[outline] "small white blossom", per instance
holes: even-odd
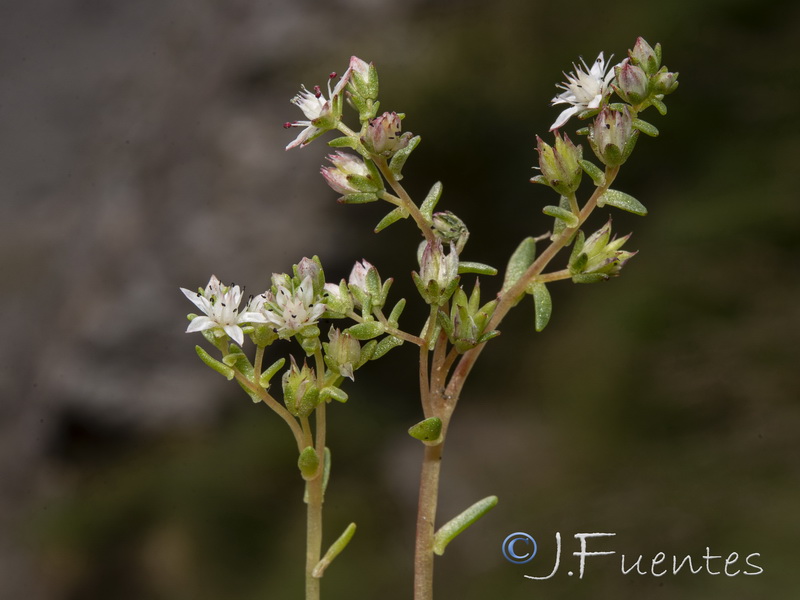
[[[258,303],[266,322],[274,326],[281,337],[288,337],[298,332],[307,326],[316,324],[321,315],[325,312],[326,308],[324,303],[316,301],[313,290],[313,284],[310,277],[306,276],[299,285],[295,287],[288,276],[276,274],[272,276],[276,292],[269,291],[257,297],[254,301]]]
[[[610,69],[601,52],[590,69],[581,58],[582,68],[573,63],[574,71],[568,75],[565,73],[567,81],[556,86],[564,91],[556,96],[551,101],[552,105],[567,103],[571,105],[560,114],[550,129],[550,132],[563,126],[571,116],[585,110],[598,108],[603,100],[610,92],[610,83],[614,76],[614,70]]]
[[[286,150],[300,146],[304,146],[323,133],[333,128],[341,115],[341,95],[350,77],[350,69],[348,69],[332,91],[330,87],[330,81],[337,76],[334,72],[330,75],[328,86],[328,99],[323,95],[320,86],[314,86],[313,92],[308,91],[303,84],[299,93],[290,101],[301,109],[306,119],[285,123],[284,128],[297,127],[304,127],[296,139],[286,146]]]
[[[218,328],[222,330],[241,346],[245,337],[241,325],[248,323],[263,323],[267,322],[264,316],[258,312],[253,311],[251,305],[247,306],[244,312],[238,312],[242,297],[242,291],[238,285],[223,286],[213,274],[203,292],[193,291],[184,288],[180,288],[184,295],[200,309],[204,314],[196,317],[191,321],[186,331],[195,332]]]

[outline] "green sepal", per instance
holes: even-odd
[[[534,282],[530,287],[534,302],[535,314],[535,330],[540,333],[546,326],[550,319],[552,311],[552,302],[550,294],[545,284],[541,282]]]
[[[443,187],[441,182],[434,183],[420,207],[420,211],[425,219],[427,223],[431,224],[433,211],[438,203],[442,193]]]
[[[417,135],[410,139],[408,144],[403,148],[397,151],[392,158],[389,164],[389,168],[391,172],[398,181],[403,178],[401,172],[407,160],[411,153],[419,144],[421,140],[421,137]]]
[[[400,220],[408,217],[409,215],[408,211],[404,208],[398,206],[387,214],[374,228],[374,232],[378,233],[389,226]]]
[[[379,303],[378,308],[383,307],[387,300],[389,291],[394,280],[393,278],[389,278],[384,281],[379,293],[378,296]]]
[[[235,375],[234,369],[215,359],[208,354],[203,348],[198,345],[195,348],[199,357],[205,364],[224,376],[229,380],[233,379]]]
[[[564,208],[551,205],[543,207],[542,211],[545,215],[550,216],[563,221],[566,226],[570,228],[576,228],[579,224],[579,218],[571,211]]]
[[[536,175],[529,180],[533,183],[535,183],[545,185],[549,187],[550,187],[550,183],[547,180],[543,175]]]
[[[365,193],[374,193],[380,191],[380,186],[376,184],[376,180],[374,174],[370,176],[364,176],[356,174],[349,174],[347,177],[347,182],[354,188],[360,192]],[[371,167],[371,161],[364,161],[368,168]]]
[[[640,216],[645,216],[648,212],[645,206],[633,197],[620,191],[609,189],[597,199],[597,207],[602,207],[606,205],[612,206]]]
[[[604,171],[588,160],[582,159],[578,161],[584,171],[592,180],[595,186],[599,187],[605,185],[605,176]]]
[[[335,400],[341,403],[345,403],[349,397],[342,389],[335,386],[325,386],[320,391],[320,397],[321,401],[327,401],[331,399]]]
[[[341,197],[339,200],[341,203],[350,204],[361,204],[373,202],[379,199],[378,195],[374,193],[353,193]]]
[[[579,230],[575,236],[573,245],[570,257],[568,261],[568,264],[572,270],[572,265],[576,262],[580,254],[582,253],[585,242],[585,235],[582,230]]]
[[[321,348],[319,337],[308,337],[296,336],[296,338],[305,352],[307,356],[311,356],[315,354],[315,352]]]
[[[485,264],[476,262],[460,261],[458,267],[458,274],[472,273],[484,275],[496,275],[499,271],[495,268]]]
[[[351,137],[347,136],[343,136],[329,141],[328,144],[330,147],[339,148],[349,148],[357,150],[360,142]]]
[[[315,449],[311,446],[307,446],[299,455],[297,463],[302,476],[307,481],[313,479],[318,473],[320,462],[319,457]]]
[[[283,368],[286,361],[286,358],[281,358],[276,361],[261,374],[259,378],[259,385],[263,388],[268,389],[271,380],[278,371]]]
[[[441,527],[435,534],[433,548],[434,553],[439,556],[443,555],[446,547],[452,540],[483,516],[497,504],[498,500],[497,496],[490,496],[475,503],[453,519]]]
[[[368,321],[366,322],[356,324],[345,330],[348,333],[354,338],[358,340],[370,340],[384,333],[384,327],[380,322],[374,321]]]
[[[512,287],[524,274],[534,261],[536,256],[536,240],[532,237],[526,237],[518,246],[510,258],[507,266],[501,293],[503,293]]]
[[[410,436],[425,443],[432,444],[439,443],[442,429],[442,420],[438,417],[431,417],[420,422],[409,428],[408,432]]]
[[[253,330],[249,334],[251,339],[256,346],[264,348],[270,345],[279,338],[276,332],[269,325],[263,324],[255,324],[251,329]]]
[[[637,118],[632,120],[632,125],[634,128],[651,137],[656,137],[659,135],[659,131],[654,125]]]
[[[373,268],[369,268],[366,273],[365,278],[364,276],[365,289],[368,295],[373,298],[379,299],[381,294],[381,284],[377,269]]]
[[[650,99],[650,102],[663,117],[667,114],[667,108],[664,102],[660,99],[654,97]]]
[[[587,284],[590,283],[595,283],[608,280],[610,278],[608,275],[601,273],[590,273],[582,274],[578,273],[580,274],[573,275],[572,280],[575,283]]]
[[[318,579],[322,577],[326,569],[337,556],[346,548],[353,536],[356,530],[356,524],[351,522],[345,530],[329,548],[321,559],[313,569],[311,574],[314,578]]]
[[[407,301],[403,298],[398,301],[395,305],[390,314],[388,318],[388,323],[390,327],[396,328],[398,327],[399,319],[404,309]]]
[[[448,338],[452,338],[454,330],[453,323],[450,316],[440,309],[437,314],[437,319],[439,324],[444,330]]]
[[[390,350],[403,344],[403,340],[390,334],[378,342],[373,354],[370,360],[375,360],[380,358],[386,354]]]

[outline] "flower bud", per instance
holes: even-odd
[[[378,81],[377,71],[372,63],[368,63],[356,56],[352,56],[350,61],[349,68],[350,75],[349,82],[349,88],[350,92],[366,100],[373,100],[377,99],[379,86]]]
[[[580,146],[575,146],[566,134],[563,138],[556,132],[555,147],[548,145],[537,136],[537,150],[539,154],[539,166],[544,180],[531,179],[548,185],[558,193],[565,196],[571,196],[579,187],[582,175],[582,170],[579,162],[582,158],[582,150]]]
[[[610,220],[601,228],[584,241],[576,240],[576,246],[570,259],[569,268],[573,275],[573,280],[580,282],[600,281],[618,275],[624,265],[636,252],[623,251],[619,249],[629,240],[630,234],[621,238],[611,239],[611,222]]]
[[[469,236],[469,232],[463,221],[453,213],[449,211],[444,211],[432,214],[432,221],[434,232],[442,242],[455,244],[456,250],[459,254],[463,249]]]
[[[605,164],[610,167],[618,166],[624,163],[632,151],[638,136],[638,131],[633,129],[631,115],[626,105],[620,110],[615,110],[609,107],[604,108],[597,116],[589,129],[589,142],[597,157]]]
[[[452,294],[458,282],[458,255],[453,245],[450,243],[450,253],[445,256],[441,240],[437,239],[432,242],[427,242],[420,258],[420,273],[412,272],[412,278],[425,301],[433,305],[443,305]]]
[[[649,96],[649,78],[643,69],[631,63],[630,59],[624,59],[621,64],[615,67],[616,81],[614,88],[618,95],[625,101],[633,105],[637,105],[643,102]]]
[[[677,82],[678,73],[669,72],[664,68],[653,77],[653,87],[656,94],[668,95],[676,90],[678,86],[678,80]]]
[[[356,262],[350,274],[348,282],[348,288],[354,299],[355,306],[360,307],[368,314],[372,312],[373,308],[381,308],[383,305],[383,291],[384,285],[381,281],[377,269],[364,259]]]
[[[282,377],[283,396],[286,407],[292,415],[303,418],[310,415],[319,403],[319,390],[316,385],[315,371],[304,364],[300,370],[292,356],[290,369]]]
[[[635,65],[641,67],[649,77],[656,73],[660,66],[660,45],[656,43],[656,51],[641,37],[638,37],[633,48],[628,51],[631,62]]]
[[[353,194],[368,193],[374,193],[379,191],[383,188],[382,183],[369,168],[361,158],[351,154],[338,151],[328,156],[328,160],[332,163],[333,167],[321,167],[321,173],[330,187],[335,191],[346,197]]]
[[[329,333],[329,343],[324,343],[323,347],[325,351],[325,362],[331,370],[338,372],[341,376],[350,378],[352,380],[355,378],[353,372],[359,361],[361,356],[361,347],[359,342],[346,332],[342,332],[332,327]]]
[[[407,146],[412,135],[410,132],[400,135],[401,127],[401,117],[395,112],[390,113],[386,112],[382,115],[372,120],[371,120],[362,141],[367,149],[374,154],[390,157],[399,150]]]

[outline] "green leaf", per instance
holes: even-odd
[[[411,427],[408,431],[409,435],[414,438],[424,442],[436,442],[440,437],[442,429],[442,422],[440,418],[436,417],[432,417],[422,421]]]
[[[297,464],[303,478],[307,480],[313,479],[315,475],[317,475],[320,462],[318,454],[312,446],[308,446],[300,453]]]
[[[380,322],[374,321],[365,322],[356,324],[345,330],[348,333],[354,338],[358,340],[369,340],[376,337],[384,332],[384,327]]]
[[[632,125],[634,128],[651,137],[657,137],[659,133],[658,129],[653,125],[649,123],[639,119],[633,119]]]
[[[664,117],[667,113],[667,108],[664,102],[657,98],[651,98],[650,101],[652,105],[656,108],[659,113]]]
[[[210,356],[203,348],[198,345],[195,348],[198,355],[205,364],[224,376],[229,380],[234,379],[235,370]]]
[[[323,576],[325,570],[331,563],[346,547],[352,538],[356,530],[356,524],[351,522],[340,536],[330,547],[322,558],[312,571],[312,577],[319,579]]]
[[[337,387],[333,386],[326,386],[320,390],[320,398],[322,401],[326,401],[330,399],[333,399],[341,403],[343,403],[347,401],[349,397],[343,390]]]
[[[286,361],[285,358],[281,358],[276,361],[262,373],[259,379],[259,385],[263,388],[268,388],[270,381],[274,376],[284,365]]]
[[[406,219],[409,215],[408,211],[402,207],[397,207],[388,213],[375,227],[374,232],[378,233],[387,227],[402,219]]]
[[[584,274],[579,274],[573,275],[572,280],[575,283],[580,283],[584,284],[591,283],[595,283],[603,281],[606,281],[611,278],[608,275],[600,273],[588,273]]]
[[[372,361],[382,357],[390,350],[403,344],[403,340],[395,336],[390,335],[379,341],[371,358]]]
[[[546,215],[556,218],[564,222],[565,225],[570,228],[576,228],[579,224],[579,219],[573,212],[567,209],[551,205],[543,207],[542,212]]]
[[[518,246],[510,258],[507,267],[501,293],[505,292],[513,286],[524,274],[534,261],[536,256],[536,240],[532,237],[526,237]]]
[[[495,275],[498,273],[498,269],[485,264],[476,262],[460,261],[458,267],[458,274],[473,273],[484,275]]]
[[[345,147],[353,149],[357,149],[359,143],[356,139],[346,136],[336,138],[328,142],[328,146],[336,148],[343,148]]]
[[[397,327],[398,325],[399,319],[404,309],[406,304],[406,300],[404,298],[399,300],[392,310],[388,318],[388,324],[392,327]]]
[[[373,202],[379,200],[378,196],[374,193],[365,193],[356,193],[350,194],[343,196],[339,199],[340,202],[348,204],[360,204]]]
[[[498,500],[497,496],[490,496],[475,503],[453,519],[441,527],[435,534],[433,548],[435,554],[440,556],[443,555],[446,547],[452,540],[483,516],[497,504]]]
[[[432,213],[440,198],[442,193],[443,187],[441,182],[436,182],[431,188],[428,194],[420,207],[420,211],[428,223],[432,223]]]
[[[534,299],[535,315],[535,328],[537,332],[541,332],[546,326],[550,319],[552,311],[552,303],[550,294],[545,284],[541,282],[534,282],[531,287],[531,291]]]
[[[406,161],[415,148],[419,145],[421,138],[420,136],[415,136],[410,139],[407,146],[397,151],[392,158],[389,164],[389,169],[398,181],[403,178],[401,173]]]
[[[578,160],[579,163],[584,171],[592,180],[595,186],[599,187],[605,184],[605,176],[603,170],[598,167],[593,163],[587,160]]]
[[[646,208],[637,200],[633,197],[627,194],[617,190],[613,190],[609,189],[597,199],[597,207],[602,207],[606,205],[612,206],[640,216],[645,216],[648,212]]]

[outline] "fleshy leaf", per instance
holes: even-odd
[[[388,213],[375,227],[374,232],[378,233],[387,227],[402,219],[409,217],[408,211],[401,207],[397,207]]]
[[[472,273],[484,275],[496,275],[499,271],[495,268],[485,264],[476,262],[460,261],[458,267],[458,274]]]
[[[389,163],[389,169],[398,181],[403,178],[401,173],[406,161],[412,152],[419,144],[421,140],[421,136],[415,136],[409,140],[408,145],[396,152]]]
[[[440,418],[436,417],[431,417],[420,422],[408,429],[408,432],[410,436],[423,442],[436,442],[440,438],[442,427],[442,422]]]
[[[620,191],[609,189],[597,199],[597,207],[602,207],[606,205],[612,206],[640,216],[645,216],[648,212],[645,206],[633,197]]]
[[[443,555],[446,547],[452,540],[483,516],[497,504],[498,500],[497,496],[490,496],[475,503],[453,519],[441,527],[435,534],[433,547],[434,553],[440,556]]]
[[[432,214],[442,194],[443,187],[441,182],[436,182],[431,188],[428,194],[420,207],[420,211],[428,223],[432,223]]]
[[[234,379],[234,370],[230,367],[212,357],[201,347],[198,344],[195,348],[198,355],[205,364],[224,376],[229,380]]]
[[[535,328],[537,332],[541,332],[546,326],[550,319],[552,311],[552,303],[550,294],[545,284],[541,282],[534,282],[531,287],[531,291],[534,299],[535,315]]]
[[[579,163],[584,171],[592,180],[595,186],[601,186],[605,184],[605,176],[603,170],[598,167],[593,163],[587,160],[578,160]]]
[[[543,207],[542,212],[546,215],[556,218],[564,222],[567,227],[572,228],[579,226],[579,218],[571,211],[564,208],[551,205]]]
[[[319,579],[323,576],[325,570],[338,555],[343,551],[350,541],[355,533],[356,527],[356,523],[350,523],[345,530],[335,542],[331,545],[322,558],[312,571],[312,577]]]
[[[657,137],[659,133],[658,129],[653,125],[649,123],[639,119],[633,119],[632,126],[643,133],[651,137]]]
[[[507,267],[501,293],[511,288],[524,274],[534,261],[536,256],[536,240],[532,237],[527,237],[518,246],[510,258]]]

